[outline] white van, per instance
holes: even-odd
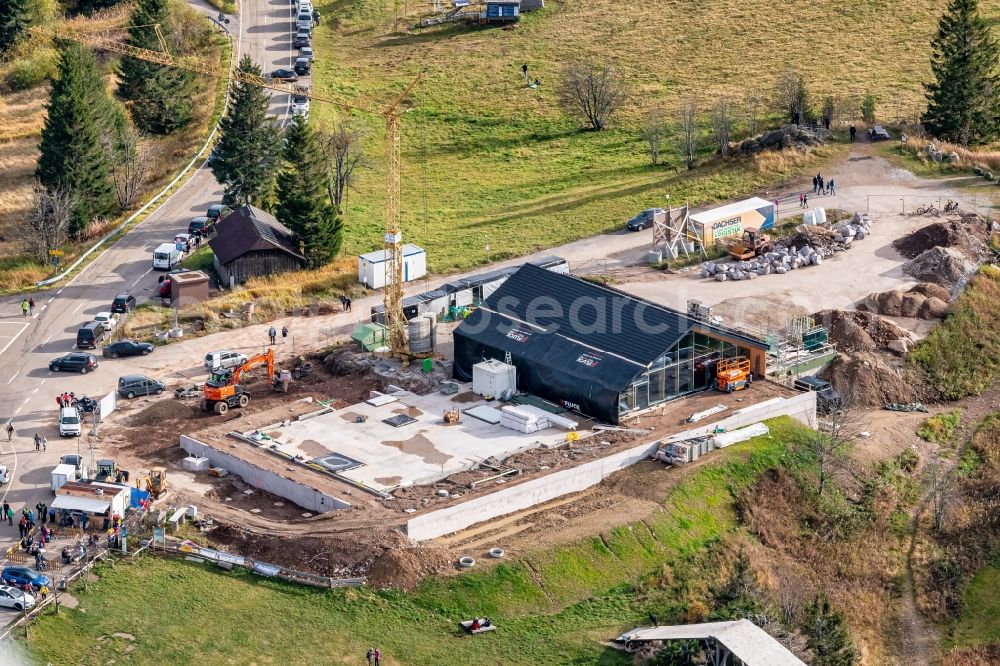
[[[240,366],[247,362],[248,358],[245,354],[229,350],[221,350],[208,353],[205,358],[204,366],[211,372],[222,369],[231,369]]]
[[[81,436],[81,420],[79,411],[74,407],[65,407],[60,410],[59,425],[59,432],[60,436]]]
[[[163,270],[172,270],[182,259],[182,252],[177,248],[175,243],[163,243],[154,250],[153,257],[153,268]]]

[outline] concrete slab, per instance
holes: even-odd
[[[424,396],[408,394],[391,403],[376,406],[366,402],[284,425],[280,424],[261,429],[271,438],[267,447],[301,460],[320,460],[333,456],[359,462],[358,466],[338,470],[338,475],[355,483],[383,491],[402,486],[431,483],[454,473],[468,469],[487,457],[505,458],[517,452],[545,445],[554,445],[564,441],[565,435],[554,427],[528,435],[474,418],[467,418],[456,424],[443,424],[441,414],[460,405],[450,396],[435,392]],[[395,428],[384,421],[397,416],[409,417],[414,421]],[[486,400],[461,402],[462,409],[486,407]],[[487,409],[496,410],[498,403],[494,401]]]

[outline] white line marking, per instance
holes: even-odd
[[[31,391],[31,394],[34,394],[38,392],[39,388],[40,387],[37,387]]]
[[[10,347],[23,331],[27,328],[29,324],[25,323],[20,324],[22,327],[7,343],[1,350],[0,348],[0,354],[3,354]],[[12,322],[4,322],[7,323],[14,323]]]
[[[154,269],[151,267],[145,272],[129,286],[134,287]]]
[[[26,404],[30,399],[30,396],[29,396],[25,398],[22,404]]]
[[[14,413],[16,415],[20,413],[23,407],[23,405],[17,408]]]
[[[56,292],[56,295],[61,295],[64,289],[62,288]]]
[[[40,385],[44,385],[46,383],[47,379],[48,378],[45,378],[41,380]]]
[[[54,334],[50,334],[43,342],[43,345],[48,343],[52,338]]]
[[[20,373],[20,371],[16,371],[13,376],[8,380],[7,385],[11,384],[14,380]]]
[[[82,300],[81,302],[79,302],[77,306],[74,308],[73,313],[76,313],[83,307],[84,303]]]
[[[53,296],[48,299],[47,303],[50,303],[55,300],[55,296]]]

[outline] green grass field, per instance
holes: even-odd
[[[962,614],[950,633],[949,646],[958,647],[981,645],[1000,642],[1000,598],[996,597],[1000,586],[1000,561],[994,564],[984,567],[971,580],[966,590],[965,600],[966,604]]]
[[[647,612],[680,616],[687,602],[659,579],[665,564],[681,572],[687,559],[703,553],[736,528],[735,495],[771,466],[790,463],[785,449],[798,425],[784,417],[770,422],[771,434],[728,449],[717,462],[691,475],[664,498],[664,509],[642,523],[627,524],[604,534],[466,575],[425,580],[413,593],[377,592],[366,589],[325,592],[171,559],[145,558],[133,564],[103,569],[88,591],[77,590],[79,608],[46,615],[34,627],[26,648],[35,663],[105,664],[110,657],[129,664],[260,664],[316,663],[359,664],[367,647],[378,644],[388,656],[387,664],[614,664],[630,663],[601,644],[624,629],[647,622]],[[478,613],[494,618],[500,630],[487,636],[465,638],[455,623]],[[135,640],[112,638],[116,631],[133,635]],[[698,569],[699,578],[712,574]]]
[[[845,109],[869,92],[879,97],[880,118],[913,117],[922,98],[921,82],[928,74],[928,41],[946,0],[850,0],[840,3],[769,3],[762,0],[711,0],[705,3],[550,2],[545,10],[525,15],[513,31],[453,24],[406,32],[401,27],[415,23],[430,4],[381,0],[341,0],[317,4],[325,18],[317,33],[314,87],[334,98],[380,108],[421,71],[427,74],[410,96],[413,109],[403,117],[403,185],[404,237],[428,248],[431,268],[438,271],[468,267],[484,262],[487,237],[493,259],[524,253],[618,227],[637,210],[666,202],[694,204],[743,196],[770,186],[806,169],[804,164],[755,165],[741,162],[684,173],[676,136],[668,136],[666,160],[672,168],[651,167],[638,131],[649,108],[661,104],[670,118],[683,99],[694,95],[704,111],[722,94],[741,105],[752,94],[770,95],[779,72],[794,62],[805,75],[817,106],[829,94]],[[625,73],[632,94],[626,108],[605,133],[586,132],[558,107],[556,92],[561,64],[578,56],[615,64]],[[364,172],[348,203],[348,252],[368,250],[380,243],[384,218],[383,131],[379,117],[354,114],[354,122],[366,127],[373,168]],[[319,123],[331,122],[340,112],[319,102],[312,110]],[[526,89],[519,72],[522,62],[542,81],[539,89]],[[987,15],[996,15],[1000,2],[990,0],[981,6]],[[394,29],[396,13],[408,8],[410,13]]]

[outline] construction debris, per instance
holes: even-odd
[[[765,252],[753,259],[733,262],[707,262],[701,265],[701,276],[723,282],[731,280],[738,281],[771,274],[784,274],[789,271],[808,266],[817,266],[837,252],[849,249],[855,240],[862,240],[870,234],[870,221],[867,215],[855,214],[851,221],[839,223],[830,228],[811,225],[800,225],[795,234],[774,243],[773,250]]]
[[[960,218],[932,223],[894,241],[892,246],[908,259],[914,259],[922,253],[935,247],[955,248],[972,261],[978,259],[985,249],[985,240],[987,236],[987,222],[981,217],[974,214],[964,214]]]
[[[959,249],[938,246],[924,251],[915,258],[903,265],[902,269],[904,273],[924,282],[930,282],[950,289],[975,270],[976,264],[968,259]]]

